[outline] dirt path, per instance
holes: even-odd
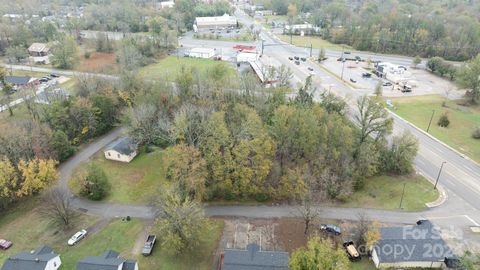
[[[147,237],[151,232],[151,230],[154,224],[154,220],[146,220],[144,224],[144,227],[142,231],[138,236],[135,242],[134,246],[132,250],[132,254],[135,255],[140,255],[142,251],[143,245],[144,247],[145,240]]]

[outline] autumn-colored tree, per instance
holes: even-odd
[[[374,221],[371,225],[367,232],[366,232],[364,237],[366,244],[366,246],[368,250],[372,250],[377,241],[379,241],[381,238],[380,229],[380,225],[378,221]]]
[[[307,247],[298,249],[291,254],[289,261],[289,266],[291,270],[311,270],[315,269],[328,270],[350,270],[350,262],[347,257],[346,252],[341,248],[335,248],[330,240],[321,238],[316,236],[308,240]]]
[[[0,208],[3,208],[15,198],[18,185],[18,179],[16,170],[12,163],[8,159],[4,159],[0,161]]]
[[[197,149],[193,147],[182,143],[167,149],[164,160],[166,167],[166,174],[168,179],[178,186],[182,196],[187,197],[192,200],[200,200],[204,198],[205,194],[205,186],[207,174],[206,163]]]
[[[47,160],[37,159],[38,158],[27,161],[21,160],[18,165],[18,170],[22,178],[19,188],[15,194],[19,197],[29,196],[36,193],[45,188],[50,184],[54,182],[58,179],[58,174],[55,167],[58,163],[57,161],[51,159]]]

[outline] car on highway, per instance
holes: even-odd
[[[337,226],[332,224],[321,224],[320,226],[320,230],[325,232],[328,233],[336,235],[341,235],[342,232],[340,227]]]
[[[0,239],[0,248],[4,250],[8,249],[9,248],[13,245],[12,241],[7,240],[3,239]]]
[[[384,81],[382,85],[385,86],[392,86],[392,83],[388,81],[385,82]]]
[[[345,58],[341,57],[336,60],[338,61],[344,62],[347,60]]]
[[[76,244],[82,239],[86,237],[87,233],[88,232],[84,229],[82,230],[81,230],[76,233],[68,240],[67,244],[70,246],[72,246]]]
[[[352,83],[356,83],[357,82],[354,78],[350,78],[350,80]]]

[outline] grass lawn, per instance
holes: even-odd
[[[69,249],[66,243],[69,238],[78,230],[89,227],[95,222],[95,218],[90,216],[84,215],[77,217],[72,228],[67,230],[59,229],[55,226],[51,225],[47,219],[43,218],[37,206],[41,201],[37,198],[32,198],[18,203],[9,210],[1,213],[0,220],[0,238],[4,238],[12,241],[13,245],[10,249],[0,252],[0,266],[9,256],[22,251],[27,251],[32,250],[43,244],[50,245],[57,252],[62,253],[62,262],[64,259],[64,253],[68,259],[68,253]],[[73,268],[66,268],[62,267],[62,269],[75,269]]]
[[[418,175],[413,176],[400,176],[396,177],[388,176],[379,176],[371,178],[367,180],[363,189],[354,193],[349,197],[349,201],[341,206],[350,207],[375,208],[394,210],[398,210],[404,185],[405,184],[405,192],[402,205],[404,211],[420,211],[425,209],[426,207],[425,203],[432,202],[438,198],[438,191],[433,189],[433,185],[423,177]]]
[[[207,70],[222,62],[209,59],[204,59],[172,56],[169,56],[155,64],[149,65],[141,68],[140,73],[140,77],[147,79],[160,79],[165,78],[169,80],[174,80],[177,75],[182,67],[183,66],[187,68],[195,68],[203,74],[209,71]],[[230,68],[232,74],[234,73],[234,69]],[[225,65],[229,67],[229,65]]]
[[[376,268],[373,262],[374,261],[369,260],[369,258],[363,257],[362,257],[361,261],[351,263],[351,270],[375,270]]]
[[[143,257],[140,253],[143,246],[143,232],[145,224],[142,220],[136,219],[129,221],[115,220],[99,231],[88,236],[73,247],[67,246],[66,241],[77,231],[91,226],[97,221],[94,217],[83,215],[76,219],[73,228],[66,230],[58,230],[42,217],[38,210],[39,198],[33,198],[19,203],[9,211],[3,212],[0,218],[0,238],[10,239],[14,244],[10,249],[0,252],[0,266],[10,256],[21,251],[28,251],[36,248],[42,244],[47,244],[60,254],[62,265],[60,269],[74,269],[77,262],[87,256],[98,256],[108,249],[112,249],[121,253],[123,258],[139,260],[139,269],[157,269],[161,265],[163,269],[211,269],[213,262],[214,254],[223,231],[223,220],[213,220],[213,226],[205,231],[201,246],[195,253],[172,257],[167,256],[158,245],[150,257]]]
[[[476,140],[471,137],[474,128],[480,126],[480,106],[470,107],[461,106],[456,103],[459,101],[447,101],[447,107],[443,107],[442,103],[445,99],[439,96],[431,96],[408,97],[392,99],[396,108],[394,112],[414,124],[421,129],[426,130],[428,126],[433,110],[435,110],[435,114],[430,127],[429,133],[454,148],[465,154],[480,163],[480,140]],[[447,113],[450,121],[448,128],[442,128],[437,125],[438,120],[443,113]]]
[[[310,44],[312,44],[313,48],[319,49],[320,48],[335,50],[341,51],[342,49],[342,45],[340,44],[335,44],[316,36],[303,36],[293,35],[292,37],[292,41],[293,45],[298,46],[305,47],[310,47]],[[290,43],[290,35],[279,35],[278,37],[283,41],[289,43]],[[345,50],[352,50],[351,46],[345,45]]]
[[[111,189],[108,196],[103,200],[109,202],[136,203],[146,204],[150,203],[152,198],[157,194],[162,187],[168,184],[165,179],[165,175],[162,164],[163,152],[158,150],[150,153],[142,153],[129,163],[127,164],[110,160],[106,160],[101,151],[94,157],[93,162],[101,167],[107,175],[111,185]],[[70,185],[73,190],[78,192],[79,188],[74,176],[70,181]],[[87,162],[76,171],[79,172],[86,169]]]

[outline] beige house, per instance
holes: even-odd
[[[440,230],[427,220],[419,220],[415,225],[399,227],[388,227],[380,229],[381,239],[376,243],[372,253],[372,259],[376,267],[380,269],[401,268],[441,268],[446,266],[447,261],[454,259],[455,257],[450,248],[442,238]]]
[[[138,153],[138,145],[132,141],[129,137],[123,137],[116,140],[107,146],[104,152],[105,159],[129,163]]]
[[[31,61],[35,63],[48,64],[50,63],[49,59],[50,49],[48,45],[44,43],[34,43],[28,48],[28,52],[30,56]]]

